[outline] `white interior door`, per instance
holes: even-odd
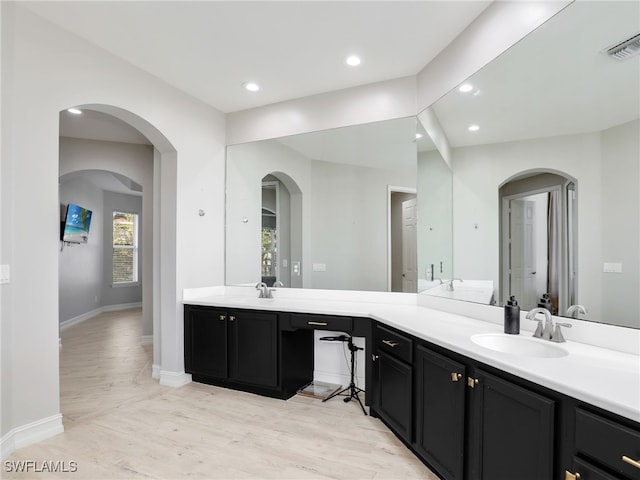
[[[515,295],[522,309],[529,310],[537,306],[536,278],[535,217],[536,211],[535,202],[519,199],[510,200],[510,253],[509,258],[511,295]]]
[[[402,292],[417,293],[417,199],[413,199],[402,202]]]

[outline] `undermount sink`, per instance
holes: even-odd
[[[491,350],[514,355],[521,356],[545,358],[560,358],[569,354],[566,350],[546,340],[539,339],[528,336],[512,335],[497,333],[490,333],[488,334],[478,334],[471,336],[471,341],[480,346]]]

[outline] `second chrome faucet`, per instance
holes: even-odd
[[[536,321],[538,321],[538,325],[533,335],[534,337],[543,339],[558,343],[562,343],[566,341],[560,327],[572,328],[572,324],[566,323],[554,322],[551,314],[548,309],[539,307],[531,310],[526,314],[526,319]],[[535,318],[538,313],[542,313],[544,315],[544,319]]]

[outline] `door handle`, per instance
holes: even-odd
[[[219,314],[219,320],[223,321],[226,320],[226,315],[221,314],[220,316]]]
[[[229,319],[231,321],[235,321],[236,319],[236,317],[234,316],[230,316]]]
[[[575,474],[572,473],[568,471],[565,471],[565,480],[580,480],[581,476],[580,474],[576,472]]]
[[[454,372],[451,372],[451,381],[453,382],[457,382],[462,378],[462,374]]]

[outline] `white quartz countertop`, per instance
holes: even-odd
[[[422,339],[546,387],[640,423],[640,356],[569,340],[557,346],[567,351],[568,355],[558,358],[543,358],[498,352],[478,345],[471,340],[472,335],[486,333],[503,333],[502,325],[465,316],[433,309],[416,304],[415,295],[407,294],[377,294],[369,292],[325,294],[332,291],[316,291],[304,298],[302,291],[284,289],[276,291],[273,299],[259,299],[256,290],[230,287],[211,287],[184,291],[183,300],[185,304],[275,311],[368,317]],[[522,330],[520,335],[530,337],[532,331]],[[348,298],[359,297],[355,301]]]

